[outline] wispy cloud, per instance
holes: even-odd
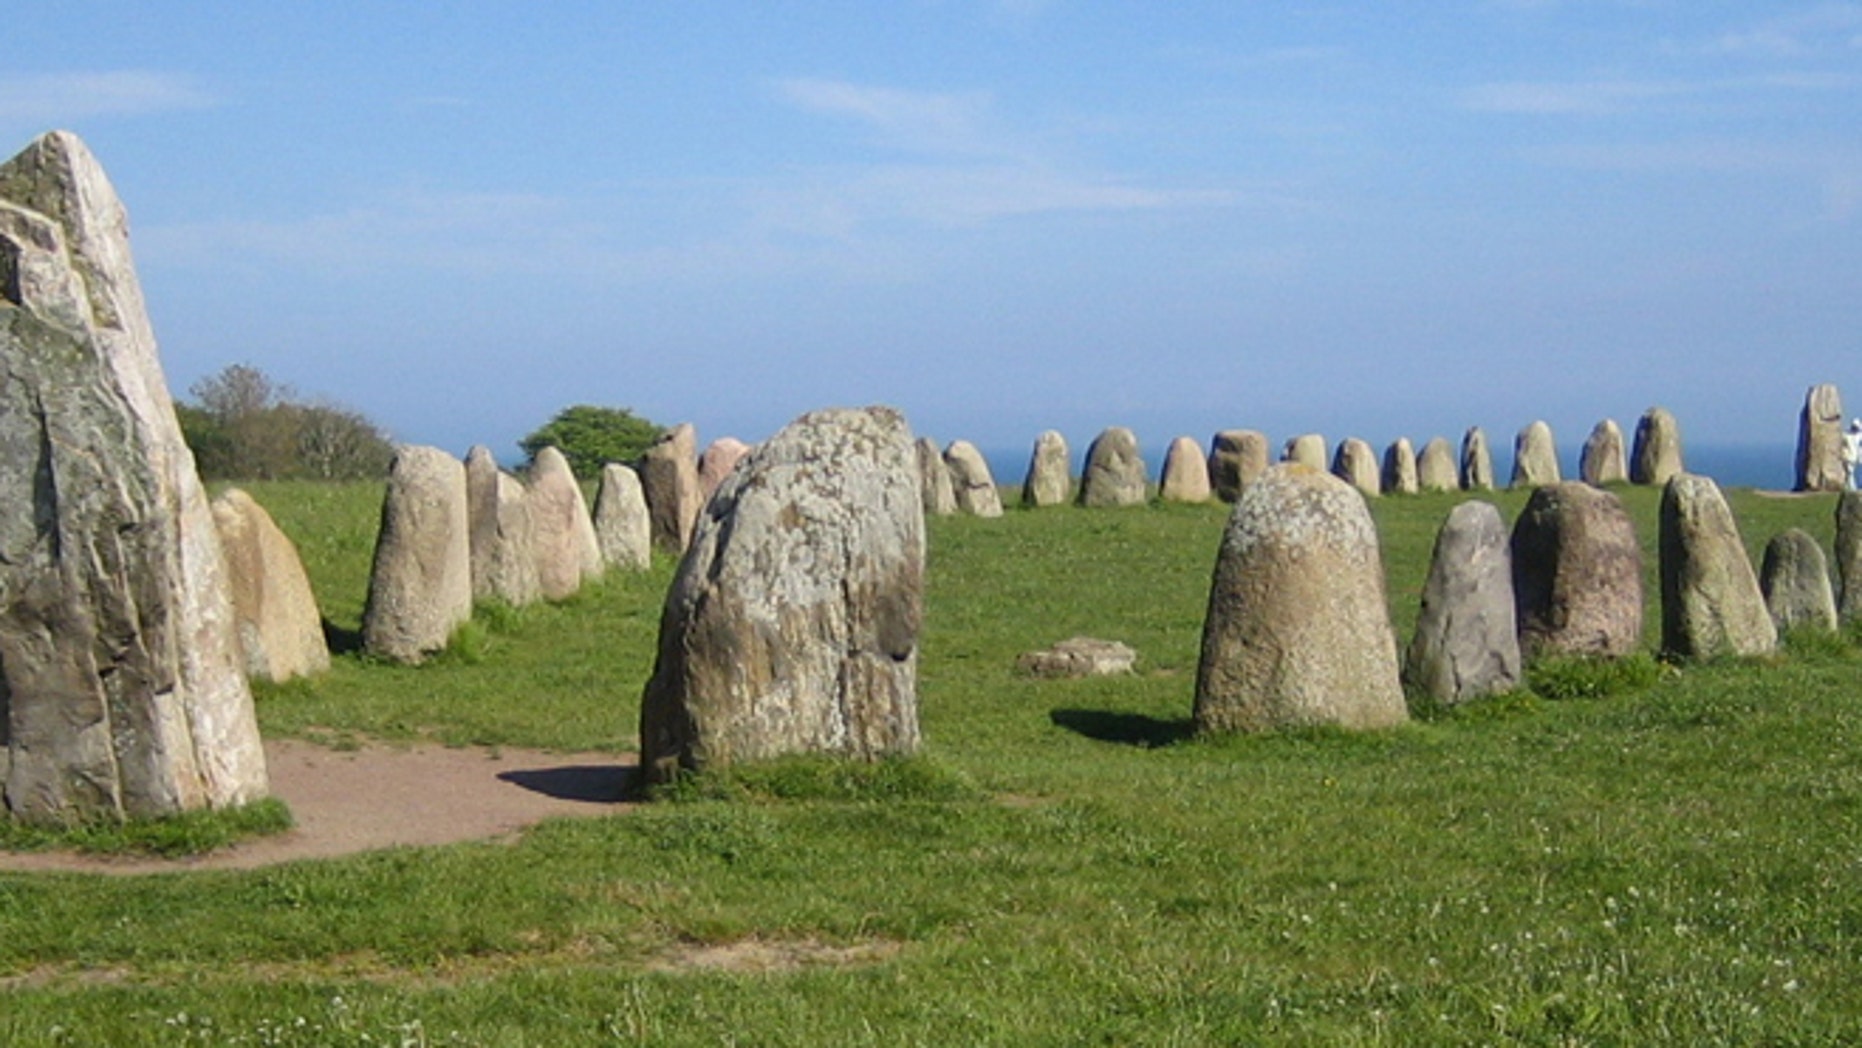
[[[1594,116],[1623,112],[1655,100],[1694,93],[1695,87],[1682,83],[1613,80],[1584,82],[1501,82],[1475,86],[1462,96],[1463,107],[1479,112],[1546,115],[1571,115]]]
[[[984,93],[933,93],[854,84],[831,80],[802,78],[782,81],[776,87],[788,102],[813,112],[855,120],[869,127],[883,145],[921,152],[946,153],[987,153],[997,149],[986,137],[983,121],[993,101]]]
[[[147,69],[26,75],[0,75],[0,119],[37,124],[60,124],[83,118],[144,115],[157,112],[207,107],[215,100],[189,77]]]
[[[1851,3],[1828,3],[1781,15],[1742,29],[1730,31],[1697,46],[1696,50],[1725,56],[1762,58],[1799,58],[1832,53],[1862,51],[1862,5]]]
[[[1727,138],[1702,138],[1672,141],[1602,145],[1565,145],[1534,149],[1529,155],[1541,162],[1576,169],[1621,174],[1649,174],[1766,175],[1812,186],[1821,195],[1823,207],[1818,220],[1844,224],[1856,220],[1862,201],[1862,146],[1827,144],[1787,144]]]

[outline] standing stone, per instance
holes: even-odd
[[[1438,532],[1414,636],[1406,654],[1403,673],[1405,682],[1437,701],[1450,704],[1514,689],[1522,677],[1508,532],[1497,507],[1481,500],[1458,503]]]
[[[1038,435],[1034,444],[1022,492],[1023,504],[1030,507],[1041,507],[1067,504],[1072,494],[1070,450],[1064,436],[1055,430],[1047,430]]]
[[[528,487],[538,579],[543,598],[552,601],[565,599],[578,591],[584,581],[599,577],[603,569],[600,545],[586,501],[565,457],[554,446],[537,450],[530,469]]]
[[[1660,510],[1660,562],[1664,650],[1677,655],[1704,659],[1719,655],[1752,656],[1773,652],[1777,643],[1777,632],[1731,511],[1714,481],[1708,477],[1683,473],[1672,477],[1665,488]]]
[[[1535,420],[1520,431],[1516,438],[1513,467],[1510,484],[1512,488],[1533,487],[1559,483],[1561,479],[1554,440],[1549,425],[1542,421]]]
[[[915,442],[924,512],[928,515],[947,516],[955,514],[958,508],[951,475],[936,441],[928,437],[920,437]]]
[[[680,554],[689,543],[692,527],[703,502],[696,462],[696,431],[690,423],[681,423],[664,433],[642,456],[639,473],[648,508],[654,546]]]
[[[1514,525],[1510,547],[1521,649],[1526,658],[1547,654],[1619,657],[1636,652],[1641,642],[1643,603],[1640,548],[1632,521],[1615,493],[1576,482],[1565,482],[1536,488]]]
[[[1628,478],[1628,468],[1622,432],[1615,420],[1606,418],[1595,425],[1582,449],[1580,463],[1580,476],[1583,481],[1594,486],[1625,482]]]
[[[500,600],[516,608],[533,603],[541,597],[533,523],[527,490],[521,482],[498,467],[489,450],[481,445],[470,449],[465,461],[471,587],[473,600]]]
[[[709,444],[698,458],[697,468],[701,503],[713,493],[723,480],[750,449],[749,445],[733,437],[726,436],[718,439]]]
[[[435,447],[405,445],[398,447],[390,466],[363,621],[363,645],[367,652],[397,662],[416,663],[445,646],[455,629],[470,618],[472,604],[469,527],[463,463]]]
[[[1424,445],[1417,458],[1417,477],[1419,488],[1425,492],[1446,492],[1459,490],[1461,485],[1454,451],[1448,441],[1438,435]]]
[[[1243,489],[1261,476],[1269,466],[1269,448],[1266,436],[1258,431],[1241,429],[1218,431],[1212,438],[1208,460],[1211,488],[1223,502],[1234,503]]]
[[[1328,446],[1323,434],[1309,433],[1289,438],[1283,446],[1281,458],[1281,462],[1295,462],[1303,464],[1319,472],[1325,472],[1328,468]]]
[[[0,167],[0,499],[0,668],[0,793],[12,818],[47,824],[153,816],[243,804],[267,796],[269,780],[235,630],[227,567],[208,501],[175,417],[130,250],[125,210],[99,164],[75,134],[52,131]]]
[[[1408,719],[1398,674],[1395,640],[1388,616],[1378,538],[1365,500],[1339,479],[1297,464],[1274,467],[1244,490],[1227,523],[1213,577],[1201,648],[1194,708],[1195,725],[1202,732],[1262,731],[1282,727],[1326,724],[1373,729]]]
[[[1207,465],[1199,444],[1195,439],[1187,436],[1180,436],[1173,441],[1167,450],[1160,480],[1159,497],[1166,502],[1200,503],[1209,501],[1212,495]]]
[[[1367,442],[1355,437],[1348,437],[1339,444],[1335,452],[1332,464],[1332,473],[1368,497],[1377,497],[1381,492],[1380,466],[1374,451]]]
[[[869,760],[915,752],[919,744],[916,673],[923,598],[924,521],[911,435],[902,416],[889,408],[813,412],[790,424],[745,459],[709,502],[665,600],[655,670],[645,690],[641,710],[641,765],[649,781],[664,782],[681,770],[717,767],[799,753],[825,753]]]
[[[960,511],[977,517],[988,518],[1000,517],[1003,512],[1000,496],[987,462],[977,448],[968,441],[960,440],[954,442],[945,450],[944,461],[954,493],[955,504]]]
[[[276,525],[269,513],[245,492],[233,487],[212,501],[211,508],[227,562],[236,630],[247,676],[274,682],[323,673],[330,668],[330,656],[317,603],[295,545]]]
[[[1407,437],[1399,437],[1388,446],[1383,459],[1382,488],[1387,494],[1417,494],[1420,489],[1417,457],[1411,443]]]
[[[651,524],[642,486],[635,470],[630,466],[612,462],[604,465],[600,477],[593,514],[593,523],[603,562],[612,567],[643,571],[651,565]]]
[[[1843,406],[1837,386],[1829,384],[1821,384],[1809,388],[1801,414],[1796,460],[1796,491],[1844,491],[1847,487],[1848,474],[1842,460],[1844,419]]]
[[[1469,428],[1464,434],[1461,446],[1460,465],[1460,487],[1467,491],[1489,491],[1494,489],[1496,481],[1488,442],[1483,430],[1477,426]]]
[[[1760,575],[1760,586],[1773,621],[1780,632],[1799,629],[1833,632],[1838,628],[1838,615],[1826,558],[1816,539],[1802,529],[1790,528],[1776,535],[1769,541],[1764,554]]]
[[[1147,494],[1146,468],[1134,433],[1126,427],[1110,427],[1099,434],[1088,448],[1078,493],[1078,504],[1088,507],[1109,507],[1139,505],[1145,501]]]
[[[1630,464],[1630,481],[1644,485],[1664,485],[1675,475],[1684,471],[1682,446],[1678,423],[1672,413],[1659,406],[1649,408],[1640,419],[1635,432]]]
[[[1862,492],[1847,491],[1842,493],[1837,502],[1834,552],[1840,593],[1838,607],[1840,621],[1845,624],[1862,619]]]

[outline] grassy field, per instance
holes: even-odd
[[[1125,510],[1055,509],[933,521],[921,684],[926,759],[852,779],[800,764],[611,818],[545,823],[517,843],[399,850],[250,872],[150,876],[0,875],[0,1044],[1379,1044],[1846,1043],[1862,1037],[1862,656],[1848,643],[1807,644],[1773,660],[1666,668],[1631,693],[1561,702],[1523,693],[1367,736],[1321,731],[1210,741],[1187,731],[1201,621],[1224,508],[1159,506]],[[630,750],[670,562],[612,577],[566,604],[489,614],[442,659],[413,670],[342,655],[327,678],[259,692],[264,731],[349,744],[362,739]],[[258,485],[253,492],[297,541],[337,634],[359,625],[379,489]],[[1396,627],[1409,632],[1435,530],[1455,500],[1429,496],[1376,502]],[[1044,682],[1015,675],[1014,656],[1079,632],[1123,640],[1142,653],[1136,676]],[[1733,496],[1754,556],[1774,531],[1795,524],[1830,542],[1834,499]],[[1624,491],[1644,538],[1653,603],[1656,492]],[[1496,495],[1509,520],[1524,498]]]

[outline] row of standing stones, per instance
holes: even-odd
[[[259,507],[238,491],[209,506],[178,430],[129,252],[126,214],[99,166],[76,137],[54,131],[0,168],[0,464],[0,482],[25,511],[0,524],[0,781],[10,817],[47,822],[160,815],[255,801],[269,789],[246,675],[284,677],[328,665],[319,630],[301,620],[271,632],[243,619],[238,605],[291,604],[316,615],[296,552]],[[898,411],[876,408],[810,413],[755,449],[724,446],[705,473],[689,427],[674,429],[634,470],[610,466],[591,515],[559,454],[545,450],[525,484],[502,472],[481,448],[461,462],[431,448],[403,447],[391,468],[364,626],[365,646],[410,661],[440,645],[476,595],[516,602],[563,597],[606,564],[644,564],[650,542],[684,552],[663,611],[658,656],[641,705],[642,764],[653,781],[690,769],[808,751],[869,758],[917,750],[917,643],[922,617],[927,476],[953,479],[953,492],[980,486],[956,446],[931,470]],[[1205,730],[1244,730],[1313,722],[1375,727],[1406,716],[1375,536],[1360,490],[1305,464],[1265,468],[1237,494],[1212,582],[1193,710]],[[1642,616],[1638,554],[1620,504],[1607,490],[1555,482],[1537,491],[1505,544],[1490,504],[1458,506],[1441,534],[1407,675],[1450,702],[1510,684],[1522,650],[1618,655],[1635,645]],[[1667,480],[1661,542],[1665,644],[1680,654],[1767,651],[1776,637],[1716,486],[1680,473]],[[1127,503],[1137,442],[1123,431],[1090,457],[1079,500],[1090,506]],[[1791,580],[1771,592],[1823,589],[1817,615],[1834,603],[1815,542],[1775,542]],[[1856,591],[1862,505],[1845,496],[1838,529],[1845,604]],[[438,642],[414,619],[437,610]],[[1035,457],[1066,461],[1046,436]],[[242,599],[234,575],[261,587]]]

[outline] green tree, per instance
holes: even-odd
[[[386,432],[359,413],[330,401],[303,402],[291,387],[277,382],[252,365],[236,364],[195,383],[189,391],[198,403],[177,402],[176,414],[201,476],[210,479],[363,479],[382,476],[393,453],[393,446]]]
[[[633,463],[663,434],[664,427],[633,414],[630,409],[577,405],[562,410],[552,420],[522,439],[518,444],[532,461],[543,447],[554,446],[564,455],[576,477],[586,479],[595,478],[607,462]]]

